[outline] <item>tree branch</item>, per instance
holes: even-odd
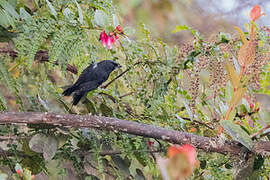
[[[49,62],[49,58],[48,51],[40,50],[36,52],[34,59],[39,62],[43,63],[45,62]],[[4,54],[8,54],[10,57],[15,58],[17,57],[17,52],[13,51],[15,50],[9,49],[0,48],[0,53]],[[78,72],[77,67],[73,65],[67,64],[66,70],[74,74],[77,74]],[[55,61],[54,63],[55,65],[59,65],[58,61]]]
[[[149,137],[166,141],[171,143],[180,144],[184,144],[188,143],[193,145],[198,148],[206,152],[215,152],[223,154],[228,154],[237,156],[241,153],[249,151],[236,141],[223,141],[218,138],[212,138],[200,136],[184,132],[157,127],[150,125],[135,122],[126,120],[121,120],[116,118],[97,116],[85,115],[62,114],[35,112],[9,112],[0,114],[0,124],[12,124],[16,123],[23,124],[47,124],[51,125],[60,126],[80,128],[84,127],[89,128],[94,128],[112,131],[132,134],[140,136]],[[262,142],[254,142],[254,147],[252,148],[252,152],[257,154],[261,154],[265,156],[270,156],[270,142],[260,141]]]

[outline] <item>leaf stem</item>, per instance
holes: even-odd
[[[245,65],[243,65],[241,69],[240,76],[239,74],[239,79],[240,81],[242,77],[245,69]]]
[[[224,120],[228,120],[229,118],[229,116],[234,107],[234,105],[231,105],[229,109],[226,113]]]

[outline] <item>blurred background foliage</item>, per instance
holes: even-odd
[[[126,26],[137,27],[139,23],[143,22],[145,24],[149,27],[154,37],[161,37],[164,42],[171,44],[180,44],[185,43],[192,38],[191,34],[187,32],[183,32],[180,34],[174,34],[170,31],[175,28],[176,25],[182,25],[184,24],[196,29],[206,38],[213,38],[217,33],[221,32],[234,33],[233,25],[243,28],[245,23],[249,20],[249,11],[254,5],[258,4],[265,8],[264,13],[269,14],[270,2],[262,0],[247,1],[243,0],[223,0],[219,1],[211,0],[208,1],[204,0],[183,0],[179,1],[175,0],[135,0],[125,1],[117,0],[114,2],[118,5],[123,22]],[[267,18],[262,18],[258,21],[262,25],[269,25],[269,22]]]
[[[251,24],[248,20],[248,13],[254,4],[261,4],[262,10],[269,10],[269,1],[253,1],[252,4],[245,1],[218,1],[186,0],[181,1],[165,0],[132,0],[128,1],[94,0],[61,0],[57,1],[41,0],[0,0],[0,7],[1,48],[0,65],[0,111],[26,111],[89,114],[111,116],[140,122],[210,137],[216,136],[220,120],[228,108],[233,89],[228,80],[224,63],[228,63],[237,69],[237,53],[242,43],[238,35],[234,33],[234,25],[238,25],[248,34]],[[161,151],[160,154],[165,154],[167,143],[152,139],[119,133],[84,129],[64,129],[44,127],[8,125],[0,127],[0,137],[14,137],[8,140],[1,140],[1,148],[9,152],[11,156],[1,156],[1,169],[4,173],[19,179],[17,169],[27,173],[26,179],[35,173],[37,179],[113,179],[161,179],[155,163],[155,156],[149,150]],[[233,112],[231,118],[236,122],[249,134],[253,134],[269,122],[269,47],[269,29],[261,27],[267,24],[268,17],[258,21],[259,44],[256,59],[258,63],[250,68],[249,87],[246,98]],[[127,69],[127,73],[107,87],[98,89],[88,94],[86,101],[78,106],[70,109],[70,98],[63,98],[61,94],[64,88],[74,82],[85,67],[90,64],[105,59],[112,59],[122,64],[122,69],[112,73],[108,82]],[[200,167],[194,171],[193,179],[230,179],[237,174],[237,159],[233,160],[226,156],[199,152]],[[101,31],[111,32],[120,23],[126,36],[121,37],[111,50],[104,48],[99,39]],[[267,177],[269,173],[269,160],[257,156],[251,171],[254,177]],[[102,152],[112,150],[121,151],[116,155],[99,155]],[[65,70],[71,66],[76,69],[72,72]],[[154,142],[153,146],[149,148],[149,142]],[[269,140],[267,135],[263,140]],[[35,148],[36,146],[49,148]]]

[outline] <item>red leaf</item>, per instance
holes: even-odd
[[[264,14],[265,13],[261,14],[261,10],[260,5],[255,5],[251,11],[250,13],[250,17],[252,21],[256,21],[258,19],[263,15],[266,15]]]
[[[196,160],[197,153],[195,148],[191,145],[190,144],[186,144],[181,146],[176,145],[170,146],[168,149],[168,157],[171,158],[177,154],[182,154],[186,155],[191,165],[192,163],[192,165],[196,164],[197,161]]]

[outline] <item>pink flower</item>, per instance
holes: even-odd
[[[121,25],[118,25],[116,28],[116,30],[119,32],[117,33],[122,33],[123,31]]]
[[[108,41],[107,45],[108,49],[112,49],[112,47],[115,42],[114,36],[110,36],[108,37]]]
[[[113,45],[114,45],[116,41],[119,46],[119,42],[117,41],[119,38],[120,37],[116,34],[121,34],[123,33],[121,25],[118,25],[115,30],[111,32],[108,34],[103,30],[100,35],[100,39],[102,43],[103,47],[104,47],[108,49],[112,49]]]
[[[103,46],[106,47],[108,43],[108,36],[104,30],[103,30],[100,35],[100,39],[102,43]]]

